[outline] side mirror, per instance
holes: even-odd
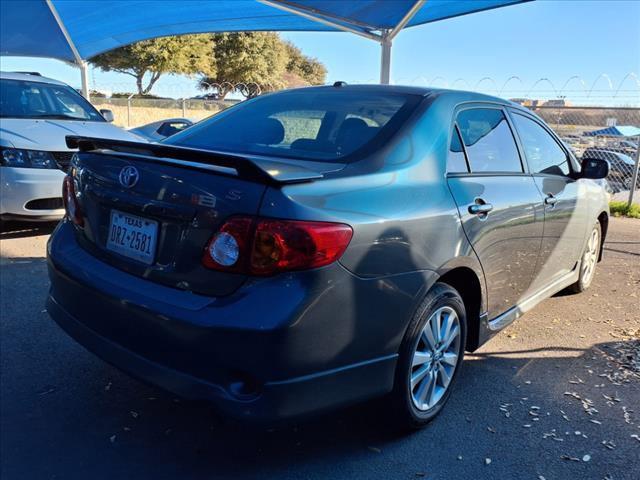
[[[606,178],[609,173],[609,164],[606,160],[589,158],[584,158],[582,161],[582,170],[580,176],[581,178],[598,179]]]
[[[112,111],[108,109],[101,109],[99,110],[104,119],[108,122],[113,122],[114,120],[114,115]]]

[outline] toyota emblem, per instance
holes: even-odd
[[[132,166],[127,166],[122,168],[119,175],[119,181],[122,186],[127,188],[131,188],[135,186],[139,179],[139,173],[136,167]]]

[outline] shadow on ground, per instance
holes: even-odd
[[[24,258],[3,258],[0,333],[1,388],[0,403],[0,479],[44,478],[263,479],[529,479],[635,479],[640,468],[639,442],[640,406],[640,380],[623,376],[624,351],[634,340],[608,341],[622,329],[638,328],[636,314],[637,256],[624,254],[638,252],[636,223],[618,222],[616,226],[630,226],[617,242],[607,242],[606,247],[624,251],[607,254],[591,291],[575,298],[550,299],[465,361],[450,401],[440,416],[424,430],[402,435],[389,427],[388,415],[377,401],[295,424],[273,428],[252,428],[217,416],[209,406],[176,399],[171,395],[140,383],[105,364],[67,337],[43,311],[47,284],[45,259],[27,250]],[[566,345],[595,345],[588,349],[570,348]]]
[[[640,245],[640,241],[606,241],[604,247],[605,251],[620,253],[627,255],[640,256],[640,253],[631,251],[632,247]],[[639,221],[638,229],[640,230],[640,223]]]
[[[3,398],[3,478],[46,478],[73,472],[80,478],[280,478],[534,478],[601,478],[615,471],[614,479],[631,478],[632,465],[626,449],[605,450],[600,443],[603,438],[612,438],[620,445],[634,441],[628,437],[638,428],[624,423],[621,406],[640,412],[640,397],[637,382],[615,385],[597,376],[611,369],[610,353],[620,345],[614,342],[600,344],[587,351],[562,347],[472,355],[466,361],[449,404],[439,418],[422,431],[399,433],[379,400],[302,422],[273,428],[253,427],[218,417],[208,405],[178,400],[168,393],[138,383],[94,358],[79,347],[63,350],[54,345],[32,353],[44,361],[53,356],[46,375],[33,378],[21,390]],[[593,418],[584,411],[581,388],[596,381],[603,384],[602,393],[622,399],[609,405],[599,396],[592,401],[599,412]],[[12,370],[3,380],[7,384],[30,372]],[[584,384],[567,383],[578,377]],[[578,397],[565,395],[566,390],[572,390]],[[33,406],[24,410],[25,400]],[[591,462],[580,460],[590,454]],[[564,455],[581,461],[560,458]],[[591,375],[583,368],[589,364]]]
[[[35,236],[51,234],[58,222],[22,222],[8,221],[0,223],[0,240],[21,238]]]

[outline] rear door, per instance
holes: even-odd
[[[541,122],[534,117],[520,111],[510,110],[511,116],[530,170],[537,187],[544,198],[543,204],[545,215],[543,240],[540,257],[536,270],[532,289],[537,290],[547,285],[575,268],[583,248],[588,226],[588,209],[587,200],[584,196],[581,203],[579,194],[580,182],[571,177],[572,171],[571,159],[568,152]]]
[[[542,197],[533,179],[524,169],[506,112],[499,106],[466,106],[458,111],[452,133],[451,155],[448,167],[448,183],[457,205],[465,232],[477,255],[484,271],[487,286],[489,318],[494,318],[518,303],[530,287],[537,263],[543,231]]]

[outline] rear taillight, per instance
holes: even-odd
[[[308,269],[327,265],[339,259],[350,242],[352,235],[352,229],[348,225],[322,222],[315,222],[262,219],[256,224],[250,263],[251,267],[251,274],[266,275],[280,271]]]
[[[63,201],[67,216],[73,223],[79,226],[84,226],[84,221],[83,216],[77,200],[74,181],[70,175],[67,175],[63,182]]]
[[[218,270],[265,276],[285,271],[311,269],[327,265],[339,259],[349,244],[353,233],[350,226],[337,223],[302,221],[244,217],[233,217],[226,222],[208,243],[203,256],[203,263],[206,267]]]

